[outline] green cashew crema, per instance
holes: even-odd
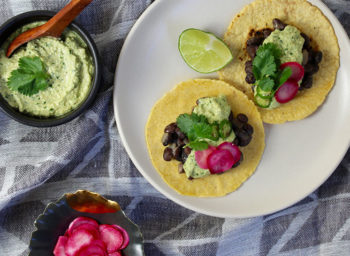
[[[282,55],[281,56],[281,63],[292,62],[297,62],[301,64],[303,60],[303,55],[302,50],[305,39],[299,34],[301,33],[295,26],[287,25],[285,29],[281,31],[277,29],[272,32],[264,41],[263,44],[269,43],[273,43],[277,45],[281,51]],[[270,105],[267,109],[273,109],[281,105],[276,100],[274,96]],[[253,92],[256,93],[256,91]]]
[[[198,100],[198,105],[194,108],[193,112],[196,114],[205,116],[208,119],[209,123],[218,122],[229,119],[230,111],[231,113],[231,108],[227,101],[226,96],[221,96],[217,97],[213,97],[203,98]],[[187,177],[198,178],[204,177],[211,174],[208,169],[204,169],[200,168],[196,162],[195,157],[195,152],[193,149],[190,154],[186,160],[183,166]],[[225,139],[220,138],[216,141],[206,140],[209,144],[213,146],[217,146],[226,141],[231,142],[236,138],[235,133],[232,131],[230,135]]]
[[[0,48],[0,92],[4,99],[13,107],[20,111],[31,115],[40,117],[61,116],[77,108],[85,99],[90,92],[94,71],[93,61],[86,44],[80,36],[75,32],[69,29],[65,30],[60,38],[48,37],[44,37],[30,41],[24,46],[19,49],[8,59],[5,54],[8,46],[13,39],[21,33],[27,30],[39,26],[45,22],[34,22],[24,26],[13,33]],[[18,68],[19,59],[24,56],[31,57],[39,57],[43,62],[50,77],[48,88],[38,93],[31,96],[27,96],[11,89],[7,86],[7,82],[10,76],[12,71]]]

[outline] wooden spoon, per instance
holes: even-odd
[[[8,57],[20,46],[32,40],[40,37],[47,36],[60,37],[63,31],[86,6],[90,4],[94,0],[73,0],[67,5],[48,21],[44,24],[40,26],[31,29],[21,34],[15,38],[9,46],[7,50],[6,56]]]

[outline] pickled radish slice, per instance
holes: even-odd
[[[302,79],[304,75],[304,68],[297,62],[285,62],[287,63],[283,63],[280,67],[282,70],[287,67],[290,67],[292,71],[292,75],[288,78],[290,79],[294,79],[292,80],[298,81]]]
[[[221,173],[228,170],[233,166],[235,162],[234,158],[229,150],[225,149],[220,149],[222,150],[217,150],[213,152],[208,156],[208,161],[207,159],[209,169],[211,173],[212,174]]]
[[[195,154],[195,159],[199,167],[203,169],[209,169],[208,166],[207,160],[209,155],[216,150],[216,148],[212,146],[209,146],[208,149],[200,151],[196,151]]]
[[[77,217],[77,218],[73,220],[70,224],[68,228],[68,233],[70,236],[75,228],[76,228],[80,225],[88,223],[89,224],[95,226],[95,227],[97,230],[99,226],[97,222],[94,220],[90,218],[86,217]]]
[[[129,236],[126,230],[121,227],[117,225],[111,225],[116,228],[120,231],[121,231],[121,232],[123,236],[123,241],[124,239],[122,246],[121,244],[120,250],[124,249],[128,246],[129,242],[130,241]]]
[[[108,253],[111,253],[116,251],[120,249],[123,244],[124,239],[123,238],[123,234],[116,228],[111,225],[101,225],[100,224],[99,229],[101,235],[101,239],[106,245]]]
[[[76,229],[70,237],[69,237],[65,247],[65,252],[67,256],[76,256],[77,252],[83,248],[83,247],[87,246],[92,243],[95,239],[94,235],[85,229],[81,228],[82,229]]]
[[[103,242],[99,240],[95,240],[90,244],[88,246],[84,247],[78,252],[77,256],[107,256],[106,250]]]
[[[87,223],[80,225],[76,228],[73,231],[73,233],[79,230],[83,229],[90,233],[94,236],[95,239],[100,239],[100,233],[97,227],[96,229],[95,226],[91,225]]]
[[[276,101],[280,103],[286,103],[293,99],[296,95],[298,92],[299,86],[297,82],[295,80],[289,79],[282,85],[279,88],[276,92],[274,98],[275,96]]]
[[[93,219],[85,217],[78,217],[71,222],[68,229],[65,232],[64,236],[59,237],[53,252],[54,256],[123,256],[121,250],[125,249],[129,244],[129,235],[125,229],[117,225],[108,225],[106,224],[100,225]]]
[[[122,256],[121,252],[120,251],[116,251],[116,252],[108,254],[108,256]]]
[[[66,256],[65,249],[66,244],[68,239],[66,236],[59,236],[58,240],[55,246],[53,253],[56,256]]]
[[[234,159],[234,164],[238,162],[240,160],[241,156],[241,152],[237,145],[232,144],[234,143],[227,142],[225,142],[221,144],[217,147],[218,150],[225,149],[229,151],[232,155]]]

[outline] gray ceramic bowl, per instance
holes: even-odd
[[[101,75],[98,51],[95,44],[89,34],[77,24],[74,22],[67,27],[78,33],[87,45],[94,62],[95,70],[92,85],[89,93],[85,100],[81,103],[79,107],[68,113],[62,116],[57,117],[43,118],[31,116],[20,112],[16,109],[10,106],[4,98],[0,94],[0,108],[8,115],[15,120],[26,125],[40,127],[46,127],[59,125],[68,122],[84,112],[93,101],[96,96],[99,87]],[[17,29],[26,24],[37,21],[44,21],[49,19],[56,14],[50,11],[31,11],[16,16],[7,21],[0,28],[0,45],[2,45],[9,36]]]
[[[44,256],[53,255],[53,251],[58,239],[58,237],[64,235],[66,230],[71,222],[78,217],[88,217],[93,219],[102,224],[116,224],[121,226],[127,231],[130,238],[130,243],[123,251],[123,256],[144,256],[143,236],[138,226],[127,217],[117,202],[107,200],[99,194],[84,190],[79,190],[72,194],[68,193],[62,196],[58,201],[48,204],[44,211],[34,222],[36,229],[32,234],[29,247],[30,251],[28,256]]]

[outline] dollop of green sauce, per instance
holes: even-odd
[[[302,51],[305,39],[301,35],[299,30],[295,26],[287,25],[283,31],[276,29],[264,40],[263,44],[269,43],[273,43],[277,45],[281,51],[282,55],[281,56],[281,63],[292,62],[297,62],[301,64],[303,60],[303,56]],[[280,105],[273,96],[270,106],[269,104],[268,109],[272,109],[276,108]]]
[[[230,111],[231,113],[231,108],[227,101],[226,96],[219,96],[217,97],[211,97],[199,99],[197,105],[194,109],[193,112],[198,115],[203,115],[208,119],[209,123],[218,122],[229,119]],[[183,167],[185,171],[187,177],[197,178],[201,178],[210,175],[210,171],[207,169],[203,169],[199,167],[195,159],[195,152],[193,149],[190,154],[186,160]],[[216,141],[206,140],[209,144],[213,146],[217,146],[226,141],[231,142],[236,138],[235,133],[232,131],[230,135],[225,139],[220,138]]]
[[[295,26],[287,25],[283,31],[276,29],[264,40],[263,44],[269,43],[273,43],[277,45],[280,49],[282,53],[281,58],[281,63],[290,62],[297,62],[301,64],[303,60],[302,48],[305,40],[300,34],[300,32]]]
[[[90,91],[94,70],[92,58],[87,46],[81,37],[75,32],[69,29],[65,30],[60,38],[48,37],[44,37],[30,41],[24,46],[19,49],[8,59],[5,54],[8,46],[14,38],[25,31],[43,24],[45,22],[34,22],[21,27],[12,34],[10,36],[0,48],[0,92],[4,99],[13,107],[22,112],[35,116],[43,117],[60,116],[65,114],[77,108],[85,99]],[[39,57],[45,65],[47,71],[50,77],[49,82],[50,86],[46,89],[38,93],[31,96],[24,95],[17,91],[11,90],[7,85],[8,78],[10,77],[12,71],[18,68],[19,59],[24,56],[33,57]]]

